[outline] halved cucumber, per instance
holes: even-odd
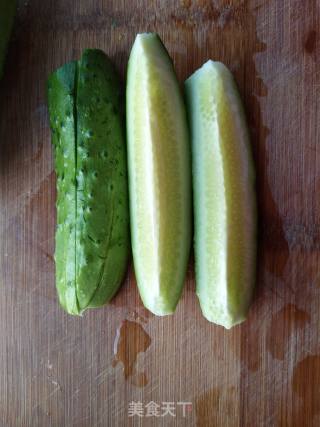
[[[56,282],[60,303],[69,314],[78,315],[88,308],[101,306],[110,300],[118,289],[126,272],[130,246],[126,153],[121,86],[118,76],[110,60],[101,50],[85,50],[80,60],[65,65],[51,75],[48,82],[48,103],[53,145],[55,149],[55,166],[57,177],[57,222],[55,258],[56,264]]]
[[[134,43],[129,60],[127,88],[127,121],[129,188],[132,244],[135,271],[140,294],[145,306],[156,315],[166,315],[174,312],[181,293],[185,277],[191,242],[191,172],[188,133],[185,108],[171,59],[157,34],[139,34]]]
[[[245,319],[251,301],[255,279],[256,241],[256,217],[255,176],[248,132],[244,112],[235,82],[229,70],[219,62],[208,61],[186,81],[185,88],[191,132],[193,161],[193,177],[195,232],[195,254],[197,293],[203,314],[208,320],[229,328]]]

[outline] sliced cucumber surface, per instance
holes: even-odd
[[[231,73],[222,63],[208,61],[185,82],[185,89],[191,134],[193,179],[195,239],[196,288],[203,315],[210,321],[229,328],[243,321],[246,317],[252,297],[255,280],[256,250],[256,211],[255,176],[248,129],[243,108],[235,82]]]
[[[185,278],[191,242],[191,168],[190,151],[185,107],[171,59],[159,37],[151,32],[137,35],[130,55],[127,80],[127,125],[128,159],[131,232],[134,265],[138,286],[143,303],[150,311],[157,315],[165,315],[173,313],[180,298]]]

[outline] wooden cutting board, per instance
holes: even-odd
[[[320,426],[320,342],[319,338],[320,288],[320,144],[320,134],[319,13],[320,5],[317,0],[255,0],[251,1],[167,0],[32,0],[21,3],[1,85],[0,122],[0,427],[33,426],[184,426],[237,427]],[[129,54],[136,32],[158,31],[172,56],[181,82],[209,58],[225,62],[234,73],[244,100],[250,125],[257,170],[259,207],[259,244],[257,292],[248,320],[229,331],[209,323],[202,317],[194,291],[194,273],[191,261],[182,300],[173,316],[158,319],[142,307],[131,267],[123,287],[109,306],[88,312],[81,318],[68,317],[58,305],[54,282],[55,180],[46,107],[45,85],[48,74],[66,61],[78,58],[85,47],[99,47],[108,53],[124,77]],[[176,416],[166,413],[171,404]],[[141,413],[131,417],[130,410]]]

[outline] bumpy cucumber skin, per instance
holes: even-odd
[[[172,314],[175,310],[183,289],[191,243],[191,160],[185,107],[171,59],[158,35],[152,34],[138,34],[131,52],[128,67],[127,92],[127,131],[130,209],[132,245],[135,273],[140,294],[145,307],[155,314],[160,316]]]
[[[77,264],[76,279],[78,300],[81,308],[100,306],[111,299],[117,290],[126,271],[130,248],[128,192],[125,137],[123,111],[120,82],[112,64],[103,52],[98,50],[85,50],[79,65],[79,75],[77,95],[77,140],[77,226],[76,251]]]
[[[57,177],[58,201],[57,199],[58,224],[56,236],[56,274],[57,288],[61,305],[71,314],[80,314],[87,308],[100,306],[109,301],[118,289],[126,271],[130,247],[128,195],[124,122],[119,79],[111,63],[105,54],[98,50],[86,50],[80,61],[66,65],[57,71],[50,77],[48,90],[50,121],[52,129],[52,138],[55,149],[55,161]]]
[[[229,328],[245,320],[251,302],[255,282],[256,262],[256,217],[255,174],[250,144],[250,140],[243,108],[233,76],[223,64],[209,61],[186,81],[185,89],[191,134],[192,148],[194,208],[196,281],[197,293],[203,314],[208,320]]]
[[[16,10],[16,0],[1,0],[0,3],[0,78],[2,77],[3,69],[4,62],[6,54],[7,46],[10,36],[12,29],[13,24]]]
[[[76,202],[75,179],[76,155],[75,146],[76,134],[75,130],[76,122],[75,118],[76,82],[76,76],[77,62],[72,62],[61,68],[51,75],[48,81],[48,102],[50,122],[52,133],[52,143],[54,147],[55,167],[57,178],[57,200],[56,204],[57,210],[56,247],[55,253],[56,283],[60,303],[65,310],[71,314],[80,314],[80,308],[77,299],[75,279],[75,260]]]

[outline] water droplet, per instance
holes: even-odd
[[[141,375],[136,370],[135,364],[139,353],[144,352],[148,349],[151,344],[151,338],[140,324],[134,321],[124,320],[118,328],[114,344],[114,352],[115,358],[111,366],[115,367],[120,362],[123,366],[123,370],[125,379],[132,377],[133,381],[136,375]],[[147,384],[147,379],[141,384],[135,384],[140,386]]]

